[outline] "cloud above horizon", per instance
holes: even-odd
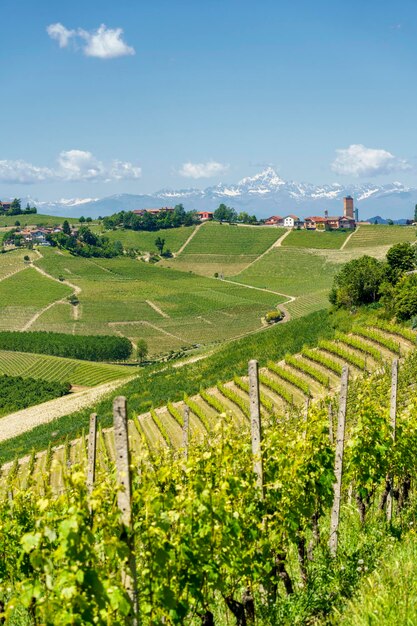
[[[351,144],[348,148],[336,150],[337,156],[331,165],[331,169],[338,174],[345,175],[351,175],[357,177],[365,176],[372,177],[411,169],[410,164],[405,160],[400,158],[385,150],[381,149],[368,148],[361,144]]]
[[[46,29],[49,36],[58,42],[60,48],[67,48],[71,41],[75,44],[75,49],[81,49],[85,56],[93,57],[103,59],[110,59],[125,56],[131,56],[135,54],[134,48],[126,44],[123,38],[123,29],[119,28],[111,29],[102,23],[97,30],[89,31],[79,28],[72,30],[68,29],[62,24],[58,22],[50,25]]]
[[[204,178],[210,178],[226,172],[229,168],[229,164],[224,164],[214,161],[209,161],[205,163],[195,163],[189,162],[183,163],[179,171],[180,176],[187,178],[199,179]]]
[[[57,167],[51,168],[36,165],[20,160],[0,160],[0,182],[12,184],[30,184],[59,181],[66,182],[80,182],[84,181],[95,182],[111,182],[123,180],[134,180],[140,178],[142,171],[140,167],[129,162],[114,160],[110,164],[105,164],[94,156],[91,152],[73,149],[68,151],[62,151],[57,158]]]

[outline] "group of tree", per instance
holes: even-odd
[[[109,335],[71,335],[64,333],[59,333],[40,331],[27,332],[9,331],[0,331],[0,349],[4,350],[45,354],[69,358],[93,361],[126,361],[132,354],[132,345],[128,338]]]
[[[329,298],[331,303],[337,307],[352,309],[380,301],[390,316],[395,316],[400,320],[408,320],[417,314],[417,248],[409,243],[399,243],[389,248],[385,262],[366,255],[346,263],[336,275]]]
[[[63,383],[29,378],[15,377],[4,375],[0,375],[0,415],[19,410],[55,398],[60,397],[68,393],[71,387],[70,383]]]
[[[94,233],[86,226],[81,226],[78,231],[71,231],[69,224],[64,222],[63,231],[56,233],[52,233],[47,236],[47,239],[51,245],[67,250],[73,255],[85,257],[97,257],[112,258],[123,254],[123,247],[120,241],[111,241],[108,237],[99,235]]]
[[[154,231],[192,225],[198,223],[199,219],[195,211],[186,211],[181,203],[174,207],[174,210],[161,210],[157,213],[151,213],[146,211],[142,214],[137,214],[131,211],[122,211],[103,218],[102,222],[105,229],[110,230],[118,228],[116,227],[138,231]]]
[[[256,224],[258,221],[255,215],[250,215],[246,212],[241,212],[238,214],[235,209],[227,206],[222,202],[215,211],[213,216],[216,221],[234,223],[238,222],[246,224]]]
[[[36,214],[37,210],[36,207],[31,207],[29,203],[27,203],[26,207],[22,210],[21,199],[15,198],[12,202],[10,208],[3,214],[8,216],[21,215]]]

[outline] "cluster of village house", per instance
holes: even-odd
[[[265,220],[265,225],[311,230],[323,231],[327,230],[350,229],[355,229],[356,223],[354,209],[353,198],[348,196],[343,199],[344,203],[344,207],[343,216],[329,216],[326,210],[323,216],[313,216],[307,217],[303,220],[292,214],[284,217],[278,216],[271,216]]]
[[[303,220],[292,214],[283,217],[279,216],[272,216],[265,220],[265,225],[290,228],[323,231],[327,230],[350,229],[354,229],[356,225],[354,206],[352,197],[348,196],[343,199],[344,205],[343,216],[329,217],[326,210],[324,216],[313,216],[307,217]],[[41,227],[31,230],[27,228],[20,230],[19,233],[23,238],[26,244],[33,244],[46,246],[50,245],[48,241],[47,236],[51,234],[62,232],[62,227],[57,226],[52,228],[45,228]],[[155,214],[161,211],[174,211],[174,208],[168,207],[160,208],[136,210],[132,212],[138,215],[142,215],[147,212]],[[214,216],[213,212],[207,211],[201,211],[196,213],[201,222],[212,220]],[[0,202],[1,209],[7,210],[8,203]]]
[[[293,214],[282,217],[277,215],[271,216],[264,221],[265,225],[272,226],[320,231],[344,229],[355,229],[356,225],[354,202],[352,196],[348,196],[343,199],[343,216],[329,216],[327,211],[324,212],[324,216],[311,216],[307,217],[303,220]],[[147,213],[156,214],[162,211],[174,211],[173,207],[164,207],[162,208],[134,210],[133,213],[140,215]],[[201,222],[212,220],[215,213],[208,211],[201,211],[196,213]]]

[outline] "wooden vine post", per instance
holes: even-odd
[[[260,495],[263,500],[263,469],[261,443],[262,439],[260,403],[259,384],[258,364],[257,360],[251,360],[248,365],[249,383],[250,411],[252,448],[254,471],[256,475],[256,482]]]
[[[338,418],[336,438],[335,465],[335,476],[336,480],[334,484],[334,496],[331,514],[329,547],[331,555],[335,557],[337,553],[338,539],[338,532],[340,516],[341,493],[343,468],[344,443],[348,385],[349,370],[347,365],[344,365],[342,371]]]
[[[97,414],[93,412],[90,416],[89,430],[88,443],[88,458],[87,485],[87,489],[89,496],[90,496],[94,487],[95,477],[96,453],[97,431]],[[90,510],[91,513],[91,507]]]
[[[391,393],[390,398],[390,423],[391,435],[394,443],[396,438],[396,422],[397,400],[398,374],[398,359],[394,359],[392,363]],[[389,478],[390,490],[387,499],[387,507],[386,514],[388,523],[390,523],[392,519],[393,507],[393,495],[392,497],[394,486],[394,476],[391,474]]]
[[[188,406],[189,405],[185,405],[183,417],[183,447],[184,457],[187,462],[188,456],[189,434],[189,418],[190,410]]]
[[[124,584],[130,599],[132,609],[130,617],[130,624],[133,626],[138,626],[138,609],[137,586],[136,563],[134,548],[134,540],[132,520],[131,499],[132,490],[131,485],[130,462],[130,454],[128,436],[127,404],[125,397],[119,396],[114,399],[113,406],[114,430],[116,460],[117,480],[118,486],[117,497],[118,507],[120,511],[121,518],[121,522],[124,528],[123,537],[128,548],[128,565],[124,573]]]
[[[333,418],[333,409],[332,404],[333,403],[329,402],[328,410],[329,430],[329,439],[330,445],[333,445],[334,441],[334,437]]]

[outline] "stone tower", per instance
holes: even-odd
[[[343,202],[344,200],[344,217],[351,219],[354,219],[354,205],[353,198],[350,196],[346,196],[348,197],[344,197]]]

